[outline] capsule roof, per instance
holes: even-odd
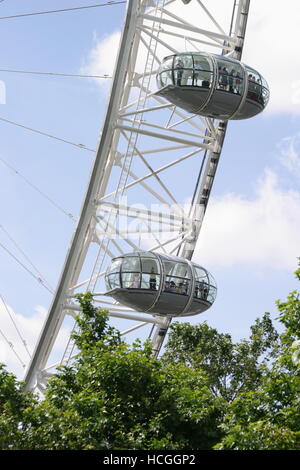
[[[167,100],[191,113],[224,120],[236,120],[250,118],[262,112],[268,103],[270,94],[268,84],[261,74],[252,68],[236,60],[223,56],[201,52],[186,52],[167,56],[162,62],[159,68],[157,76],[158,94],[164,96]]]

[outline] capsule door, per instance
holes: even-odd
[[[269,90],[268,85],[265,79],[256,71],[248,66],[245,66],[246,72],[246,77],[247,87],[246,94],[243,105],[233,117],[234,120],[243,119],[252,117],[260,113],[267,106],[269,99]]]
[[[242,101],[244,90],[244,76],[245,72],[240,63],[232,60],[215,57],[215,76],[214,91],[207,105],[202,109],[201,113],[208,116],[226,120],[230,118],[237,110]]]
[[[190,294],[191,284],[191,271],[189,265],[184,262],[179,262],[162,259],[163,267],[163,273],[164,271],[163,283],[160,296],[150,312],[159,313],[163,312],[164,315],[180,315],[184,310],[188,303]]]

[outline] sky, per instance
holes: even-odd
[[[265,312],[270,312],[273,319],[277,318],[276,299],[285,299],[289,292],[298,287],[293,273],[297,267],[299,254],[300,210],[300,66],[297,34],[300,17],[300,6],[297,0],[287,0],[284,6],[280,0],[252,0],[242,61],[259,70],[268,81],[271,91],[270,103],[264,113],[250,120],[230,122],[212,193],[195,253],[194,259],[209,269],[217,281],[218,297],[212,308],[200,316],[184,319],[194,324],[205,321],[222,332],[231,334],[235,341],[248,337],[251,324]],[[0,335],[0,361],[21,377],[24,371],[20,363],[28,364],[28,354],[12,321],[12,317],[27,345],[29,352],[33,350],[52,297],[51,290],[55,289],[80,209],[93,160],[92,150],[96,148],[107,105],[110,80],[32,75],[0,71],[0,294],[6,305],[0,300],[0,328],[14,348]],[[0,69],[99,75],[112,73],[125,10],[125,4],[69,12],[8,19],[3,17],[37,11],[76,7],[96,3],[76,0],[6,0],[0,4]],[[86,147],[72,145],[9,123],[7,120]],[[226,1],[212,0],[213,5],[222,16]],[[60,333],[61,339],[66,331]]]

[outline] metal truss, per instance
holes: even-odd
[[[231,1],[223,0],[221,12],[209,10],[211,2],[196,0],[186,5],[179,0],[128,0],[125,21],[105,120],[80,217],[66,259],[54,298],[25,378],[27,389],[37,386],[42,391],[51,373],[59,364],[68,362],[76,353],[73,342],[67,337],[64,357],[49,365],[57,336],[66,318],[71,318],[80,310],[74,296],[79,292],[90,291],[99,305],[108,310],[110,317],[128,321],[128,325],[121,333],[127,336],[150,325],[150,336],[155,354],[159,353],[171,319],[135,312],[104,295],[104,275],[111,258],[127,252],[142,250],[156,250],[192,259],[216,173],[228,122],[188,114],[156,94],[155,75],[161,60],[168,55],[184,51],[207,51],[241,59],[250,0]],[[188,17],[193,8],[193,23]]]

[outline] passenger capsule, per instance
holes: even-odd
[[[163,96],[169,101],[191,113],[223,120],[237,120],[250,118],[262,112],[268,103],[270,94],[267,82],[258,72],[236,60],[222,56],[206,53],[193,52],[189,53],[182,53],[166,57],[161,64],[157,76],[157,85],[159,89],[156,94]]]
[[[136,252],[112,259],[105,276],[107,290],[106,295],[112,297],[123,305],[130,307],[137,311],[151,313],[164,316],[189,316],[201,313],[208,309],[213,303],[216,297],[217,288],[213,277],[202,267],[188,260],[154,252]]]

